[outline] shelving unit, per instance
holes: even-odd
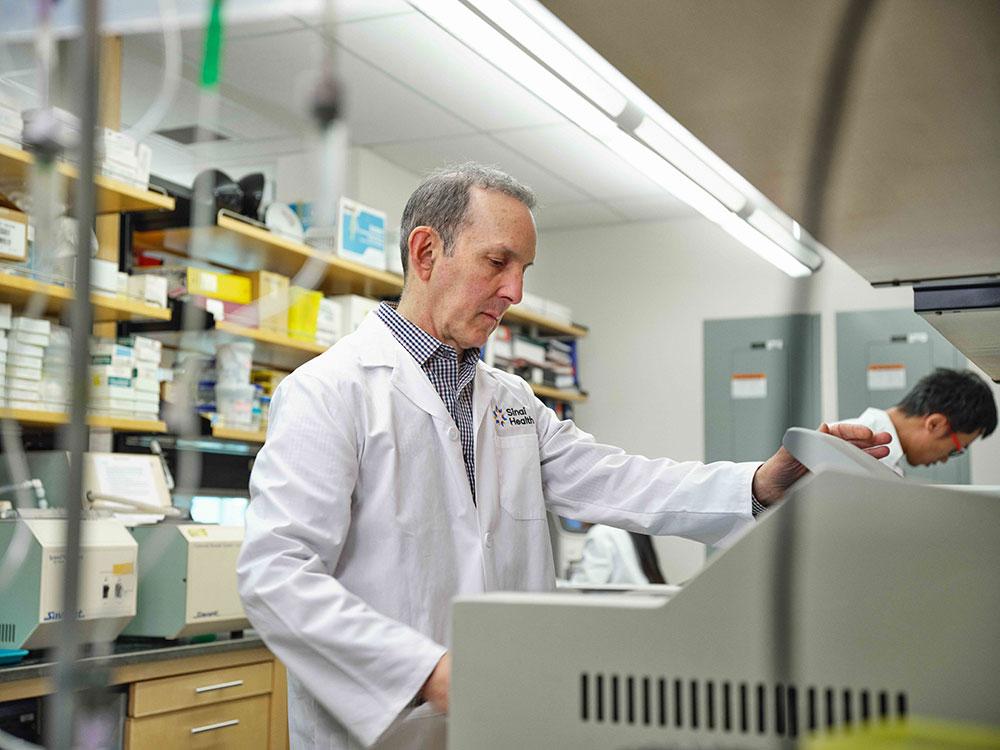
[[[45,298],[41,314],[57,316],[69,310],[75,296],[74,290],[69,287],[41,282],[37,280],[0,270],[0,301],[6,301],[18,306],[25,306],[32,297],[40,296]],[[158,307],[125,297],[97,292],[91,292],[91,299],[94,309],[95,322],[142,319],[169,320],[172,314],[169,308]]]
[[[265,269],[293,277],[309,262],[317,264],[319,277],[318,288],[326,294],[352,293],[372,297],[395,297],[402,293],[403,278],[395,274],[371,268],[318,250],[302,243],[275,234],[249,219],[221,210],[216,217],[214,225],[195,229],[188,226],[170,226],[173,220],[165,215],[138,218],[136,231],[132,234],[134,248],[187,258],[198,258],[232,270],[243,271]],[[533,312],[513,307],[505,314],[505,321],[537,327],[539,334],[583,337],[588,333],[586,328],[550,319]]]
[[[173,198],[164,194],[141,188],[101,175],[96,175],[94,181],[96,188],[96,209],[98,214],[110,214],[131,211],[146,211],[155,210],[172,211],[176,206]],[[31,167],[34,163],[34,157],[31,153],[9,145],[0,144],[0,184],[4,185],[17,184],[26,185]],[[63,162],[58,162],[56,168],[59,174],[66,178],[67,203],[72,205],[75,191],[73,188],[79,176],[79,170],[73,165]]]
[[[88,425],[92,427],[134,432],[163,433],[167,431],[166,424],[159,420],[144,420],[98,415],[88,415],[87,420]],[[61,426],[69,423],[69,414],[62,412],[50,412],[20,409],[0,408],[0,419],[12,419],[26,426],[47,427]]]

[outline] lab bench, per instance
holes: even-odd
[[[107,655],[85,655],[79,662],[98,684],[121,689],[127,694],[127,709],[124,724],[124,748],[134,750],[154,747],[158,750],[209,746],[216,748],[267,748],[271,750],[288,747],[286,680],[284,668],[255,635],[203,643],[173,643],[148,639],[119,639]],[[52,650],[30,655],[19,664],[0,667],[0,703],[44,696],[52,692],[56,664]]]

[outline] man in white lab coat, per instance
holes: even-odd
[[[939,368],[921,379],[898,404],[885,410],[870,407],[858,417],[842,423],[863,425],[877,432],[885,432],[891,435],[888,455],[880,460],[900,475],[905,475],[906,467],[923,466],[946,462],[950,458],[963,454],[975,439],[988,437],[996,429],[998,421],[997,409],[990,387],[976,373]]]
[[[534,262],[536,237],[530,191],[505,174],[472,164],[432,174],[415,192],[404,209],[400,243],[407,274],[399,309],[383,304],[356,331],[285,379],[273,396],[267,440],[252,469],[245,541],[238,567],[241,594],[250,620],[289,672],[289,722],[294,748],[443,747],[450,677],[450,608],[453,597],[494,590],[548,591],[555,586],[546,512],[646,533],[678,535],[717,545],[725,544],[753,521],[754,502],[770,504],[805,470],[782,449],[765,463],[681,463],[630,455],[598,442],[542,405],[522,379],[484,366],[477,354],[509,306],[521,300],[524,271]],[[843,426],[833,431],[883,457],[888,436],[874,436],[868,428]]]

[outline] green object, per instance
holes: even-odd
[[[217,86],[221,77],[221,63],[223,36],[222,12],[222,0],[213,0],[208,24],[206,29],[203,64],[201,74],[201,87],[206,88],[213,88]]]

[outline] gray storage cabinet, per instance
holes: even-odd
[[[766,459],[778,448],[785,430],[791,426],[817,427],[820,420],[820,320],[818,315],[789,315],[785,316],[704,321],[705,456],[707,461],[726,460],[742,461]]]
[[[837,398],[839,419],[857,418],[867,407],[886,409],[898,403],[920,378],[939,367],[962,370],[969,366],[965,357],[928,323],[911,309],[838,313],[836,318],[838,387]],[[970,480],[969,457],[965,455],[949,459],[947,463],[929,467],[903,467],[908,478],[944,484],[967,484]]]

